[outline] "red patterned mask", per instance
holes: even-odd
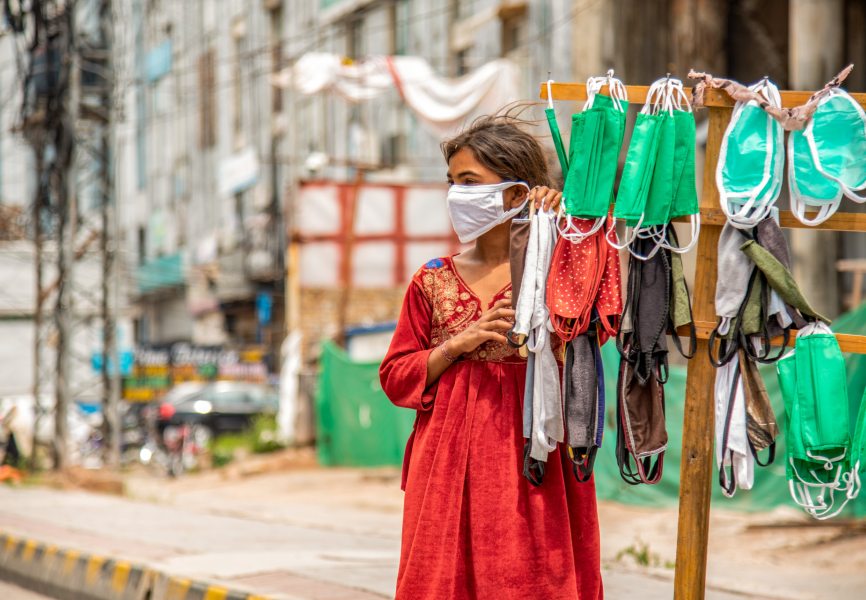
[[[547,284],[547,302],[553,327],[560,338],[568,342],[588,330],[591,320],[593,307],[598,294],[603,274],[606,269],[608,245],[605,240],[603,228],[577,243],[561,238],[557,242],[552,259]],[[581,230],[589,230],[594,223],[593,219],[572,219]]]
[[[601,345],[610,337],[615,337],[619,327],[623,306],[621,286],[621,269],[619,253],[615,248],[607,244],[605,265],[595,303],[600,325],[599,339]]]

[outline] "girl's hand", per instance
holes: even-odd
[[[536,186],[529,191],[529,201],[535,204],[536,209],[542,209],[546,211],[557,212],[561,203],[563,193],[547,186]]]
[[[480,318],[459,334],[448,340],[446,350],[452,355],[456,356],[473,351],[482,344],[488,341],[507,343],[504,333],[512,328],[515,311],[511,307],[511,299],[500,299],[492,307],[482,314]]]

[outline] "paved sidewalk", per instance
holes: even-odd
[[[85,552],[146,565],[163,572],[281,598],[331,600],[377,600],[391,596],[400,544],[392,532],[384,535],[333,530],[222,515],[203,514],[198,510],[172,506],[163,506],[104,495],[33,488],[0,488],[0,530],[16,536],[26,537]],[[605,572],[606,597],[613,598],[669,599],[672,595],[671,579],[618,567]],[[714,600],[738,600],[745,596],[710,591],[707,597]]]

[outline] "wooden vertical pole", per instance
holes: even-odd
[[[707,357],[708,340],[698,339],[695,358],[689,361],[683,423],[678,528],[674,596],[678,600],[699,600],[704,598],[706,571],[712,473],[714,468],[713,451],[714,406],[713,399],[715,372]],[[714,301],[717,273],[717,248],[722,226],[715,224],[702,224],[697,252],[700,259],[696,269],[693,301],[695,322],[715,322]],[[710,108],[701,200],[701,212],[719,208],[719,197],[715,182],[716,167],[722,138],[731,114],[730,108]]]

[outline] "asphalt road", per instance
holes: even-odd
[[[4,582],[0,580],[0,598],[7,600],[52,600],[50,597],[35,593]]]
[[[327,496],[317,491],[318,503],[307,501],[294,504],[268,502],[279,488],[271,482],[269,493],[247,480],[239,484],[249,499],[221,497],[226,491],[209,486],[174,506],[104,495],[29,487],[0,489],[0,531],[112,558],[121,558],[179,575],[295,600],[319,598],[351,598],[355,600],[379,600],[392,597],[399,553],[399,515],[355,512],[327,505]],[[639,597],[643,600],[666,600],[671,597],[672,579],[615,567],[604,572],[606,597],[615,598]],[[707,600],[741,600],[744,596],[709,590]],[[300,472],[299,476],[311,486],[317,474]],[[322,520],[322,511],[330,513],[329,523]],[[0,593],[0,599],[17,598]],[[356,487],[353,494],[364,496]]]

